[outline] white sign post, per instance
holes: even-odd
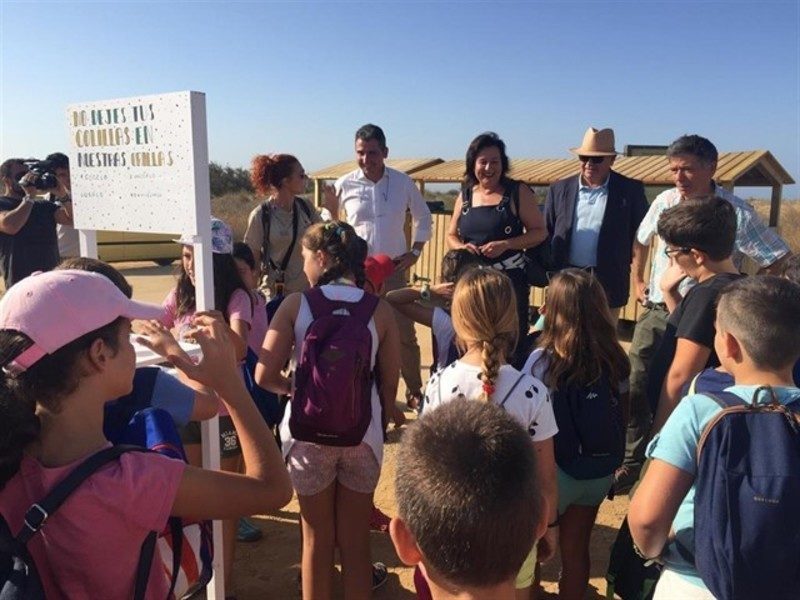
[[[187,91],[174,93],[74,104],[67,108],[67,118],[74,221],[80,232],[81,253],[85,256],[97,257],[96,230],[160,233],[194,236],[197,311],[214,309],[210,216],[210,192],[205,94]],[[203,467],[220,470],[218,418],[203,422],[202,431]],[[223,549],[220,521],[214,521],[214,578],[206,594],[213,600],[224,597]]]

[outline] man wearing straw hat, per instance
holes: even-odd
[[[592,127],[586,130],[581,146],[570,150],[580,160],[580,173],[552,184],[546,198],[545,217],[551,240],[553,262],[556,269],[575,267],[592,270],[605,289],[613,316],[618,320],[620,309],[628,303],[633,243],[637,229],[648,208],[642,182],[621,175],[611,170],[616,157],[614,133],[610,128],[598,130]]]

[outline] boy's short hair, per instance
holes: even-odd
[[[731,283],[722,290],[718,300],[717,317],[720,328],[734,335],[757,367],[772,370],[782,369],[795,363],[800,356],[800,286],[786,279],[774,276],[763,275],[746,277]]]
[[[98,273],[109,279],[128,299],[132,298],[132,287],[122,273],[114,267],[107,263],[98,259],[86,257],[71,257],[63,260],[56,268],[58,270],[65,269],[78,270]]]
[[[447,283],[453,283],[457,282],[461,275],[470,267],[481,264],[481,258],[477,255],[465,249],[454,249],[449,251],[442,257],[441,274],[442,280]]]
[[[733,251],[737,227],[736,213],[731,204],[723,198],[716,197],[709,199],[685,199],[675,206],[663,211],[658,220],[658,234],[666,243],[676,247],[694,249],[706,253],[712,260],[719,261],[728,258]]]
[[[541,500],[536,483],[534,450],[528,433],[501,408],[491,403],[458,400],[444,405],[424,415],[404,434],[399,453],[395,484],[399,515],[415,538],[426,564],[453,585],[484,587],[496,585],[514,578],[535,543],[535,532],[541,516]]]

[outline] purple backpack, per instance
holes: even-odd
[[[374,377],[371,365],[372,349],[372,335],[369,329],[369,323],[380,300],[368,292],[356,303],[328,300],[319,288],[313,288],[304,292],[313,319],[305,334],[295,375],[295,391],[291,402],[290,431],[294,439],[330,446],[356,446],[361,443],[372,418],[371,396]]]

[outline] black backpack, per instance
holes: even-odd
[[[122,454],[132,451],[148,452],[145,449],[133,446],[114,446],[100,451],[88,458],[76,468],[44,498],[30,507],[26,513],[22,530],[14,537],[4,517],[0,516],[0,600],[37,600],[45,598],[44,590],[35,564],[27,548],[27,543],[44,525],[46,521],[86,479],[106,464],[119,458]],[[151,532],[145,539],[142,545],[136,572],[134,600],[144,600],[156,543],[156,532]]]
[[[607,377],[603,375],[600,379],[588,386],[569,385],[562,380],[551,393],[553,410],[558,428],[554,441],[554,450],[556,462],[563,471],[575,479],[581,480],[598,478],[613,474],[622,463],[625,447],[625,431],[620,403],[613,391]]]

